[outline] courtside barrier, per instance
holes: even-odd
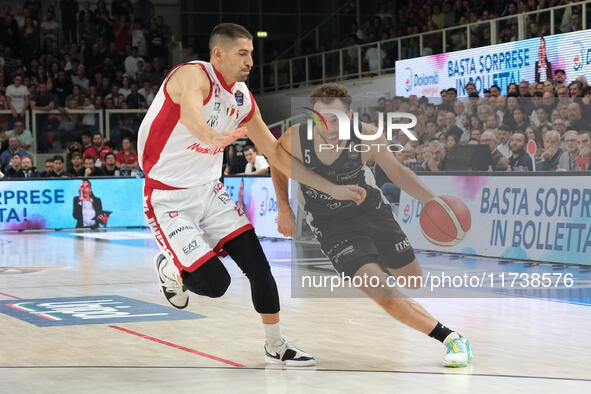
[[[501,258],[587,265],[591,265],[591,187],[589,172],[555,173],[483,173],[479,174],[447,173],[419,174],[419,179],[437,195],[453,195],[460,198],[470,209],[472,220],[472,226],[466,238],[454,247],[439,247],[429,242],[422,234],[419,221],[422,204],[406,193],[401,193],[398,218],[402,227],[409,237],[414,248],[419,249]]]

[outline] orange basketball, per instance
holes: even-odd
[[[425,238],[435,245],[442,246],[452,246],[456,245],[466,237],[471,225],[471,215],[467,206],[457,197],[448,195],[444,195],[433,198],[423,208],[420,217],[420,223],[421,229]]]

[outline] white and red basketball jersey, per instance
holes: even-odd
[[[201,61],[193,61],[175,66],[167,76],[149,108],[140,126],[138,136],[138,148],[139,164],[146,176],[146,186],[158,189],[167,189],[188,188],[214,181],[222,175],[223,148],[213,149],[192,135],[189,130],[180,120],[180,105],[174,103],[166,91],[166,83],[172,73],[185,64],[198,64],[207,74],[210,81],[210,93],[204,100],[202,113],[208,124],[218,132],[235,129],[242,123],[248,122],[254,114],[255,102],[245,83],[239,82],[228,85],[220,74],[210,63]]]

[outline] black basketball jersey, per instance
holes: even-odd
[[[352,200],[336,200],[329,195],[302,184],[301,189],[304,199],[304,209],[316,220],[341,220],[359,216],[368,211],[377,209],[384,200],[380,190],[375,184],[375,180],[372,171],[362,162],[361,152],[355,150],[354,146],[360,144],[361,140],[353,133],[350,141],[345,144],[336,160],[330,165],[323,164],[318,157],[314,145],[314,141],[307,138],[306,130],[299,128],[300,143],[303,161],[305,166],[315,173],[336,184],[342,185],[355,184],[365,189],[367,194],[363,203],[359,207]]]

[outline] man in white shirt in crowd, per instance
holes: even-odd
[[[244,173],[240,175],[268,175],[270,171],[268,163],[264,156],[258,155],[255,146],[249,145],[244,148],[244,156],[247,161]]]
[[[124,62],[125,73],[135,78],[138,71],[138,67],[137,65],[139,60],[145,62],[143,58],[138,55],[138,48],[134,46],[131,49],[131,55],[127,56]]]
[[[26,86],[22,85],[22,77],[20,74],[16,74],[13,79],[13,83],[7,87],[5,95],[7,99],[8,105],[12,113],[11,123],[17,120],[24,120],[26,110],[29,104],[30,93]]]

